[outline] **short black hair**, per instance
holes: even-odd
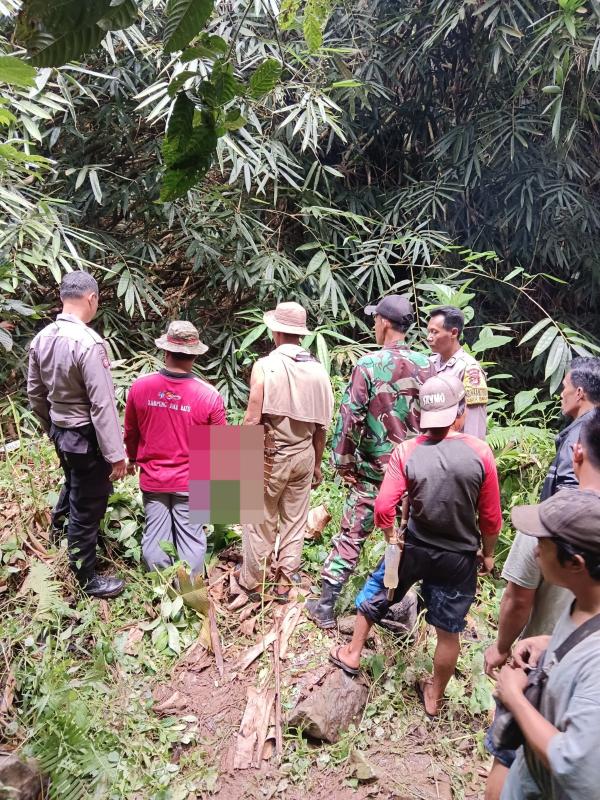
[[[459,335],[462,333],[464,326],[464,314],[459,308],[451,306],[442,306],[432,310],[427,318],[429,322],[434,316],[444,316],[444,321],[443,326],[447,331],[457,327]]]
[[[389,322],[392,329],[397,332],[406,333],[414,321],[414,315],[411,313],[405,315],[399,320],[392,320],[382,314],[378,315],[385,319]]]
[[[595,404],[600,404],[600,358],[594,357],[576,357],[571,362],[569,369],[570,379],[575,388],[581,387],[585,393],[588,400]]]
[[[61,282],[60,289],[60,300],[81,298],[92,293],[99,294],[98,283],[92,275],[82,270],[75,270],[64,275]]]
[[[583,560],[590,576],[595,581],[600,582],[600,554],[580,549],[558,538],[553,537],[557,550],[557,558],[560,564],[564,566],[569,562],[574,560],[575,556],[580,556]]]
[[[580,442],[585,448],[587,457],[593,466],[600,469],[600,408],[596,408],[585,416],[583,423],[580,430]]]
[[[178,362],[181,361],[187,361],[191,359],[196,360],[197,356],[189,354],[176,352],[167,351],[173,360]]]

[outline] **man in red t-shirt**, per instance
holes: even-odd
[[[171,560],[159,545],[165,540],[176,548],[179,559],[188,563],[193,574],[202,570],[206,548],[206,538],[202,524],[189,523],[189,427],[197,425],[226,425],[224,402],[216,389],[191,373],[197,356],[209,349],[199,339],[198,330],[188,321],[175,321],[170,324],[167,333],[155,341],[157,346],[165,352],[165,367],[158,372],[137,379],[130,388],[125,411],[125,444],[130,463],[138,466],[146,516],[146,525],[142,540],[142,555],[149,569],[170,566]]]
[[[382,529],[388,543],[398,541],[394,526],[398,503],[408,493],[410,512],[398,575],[398,585],[391,600],[384,585],[384,558],[356,598],[357,617],[350,645],[332,648],[330,661],[351,674],[357,674],[362,649],[373,623],[381,621],[393,603],[398,603],[415,582],[422,581],[422,597],[427,610],[426,621],[436,628],[437,640],[432,681],[419,681],[415,687],[427,714],[432,717],[438,714],[446,686],[455,669],[460,649],[459,633],[464,630],[466,615],[475,597],[478,561],[486,574],[493,569],[495,544],[502,524],[498,478],[493,454],[486,442],[462,432],[466,411],[464,386],[458,378],[448,375],[439,375],[427,380],[419,390],[421,412],[420,427],[426,433],[400,444],[393,452],[375,504],[375,525]]]

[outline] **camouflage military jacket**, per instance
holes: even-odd
[[[426,356],[412,351],[404,343],[394,343],[372,354],[366,355],[357,362],[343,397],[332,443],[332,461],[336,468],[352,468],[356,475],[365,480],[373,482],[381,481],[394,446],[406,439],[408,433],[418,433],[420,412],[418,396],[420,384],[435,374],[435,369]]]

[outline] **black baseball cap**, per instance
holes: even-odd
[[[413,312],[412,305],[406,296],[396,295],[388,295],[381,300],[377,305],[369,305],[365,307],[364,312],[367,315],[373,315],[378,314],[383,317],[394,322],[407,323],[406,317],[410,315],[412,318]]]
[[[524,534],[539,538],[550,538],[559,539],[579,549],[593,553],[600,553],[600,493],[591,490],[571,489],[563,489],[538,505],[519,506],[512,509],[511,516],[515,528]]]

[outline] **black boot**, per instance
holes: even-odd
[[[86,594],[94,597],[103,598],[110,598],[118,596],[125,589],[125,583],[123,580],[113,576],[105,576],[95,575],[82,585],[82,591]]]
[[[308,617],[319,627],[323,629],[330,629],[336,627],[336,622],[334,614],[334,608],[339,595],[343,586],[333,585],[323,580],[321,596],[317,599],[309,599],[305,604],[305,610]]]

